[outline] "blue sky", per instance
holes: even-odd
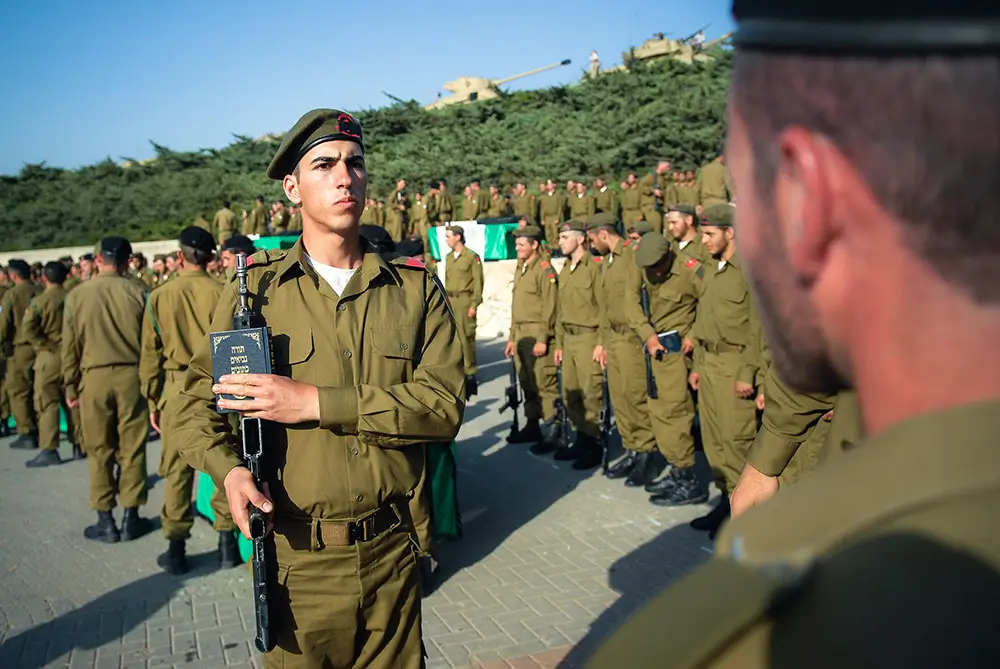
[[[381,90],[426,104],[432,102],[442,83],[462,75],[499,78],[571,57],[573,64],[510,85],[509,89],[543,87],[577,80],[592,48],[598,50],[605,67],[620,62],[622,51],[660,31],[680,38],[707,24],[710,39],[732,29],[728,0],[663,0],[511,2],[411,2],[345,3],[305,0],[288,3],[226,0],[98,1],[51,0],[39,2],[4,2],[0,8],[0,59],[6,100],[0,112],[0,174],[16,174],[25,162],[72,168],[105,159],[146,158],[153,154],[150,140],[180,151],[230,144],[233,133],[254,136],[287,130],[304,110],[326,106],[355,110],[388,104]]]

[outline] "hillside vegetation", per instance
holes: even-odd
[[[515,93],[493,100],[428,112],[413,103],[357,112],[365,128],[371,192],[386,194],[397,178],[406,178],[413,188],[424,189],[431,178],[442,177],[458,187],[473,178],[506,186],[522,178],[530,187],[549,177],[561,180],[607,175],[615,183],[628,169],[649,170],[658,158],[669,158],[680,168],[693,169],[719,153],[724,135],[724,104],[731,71],[731,55],[720,50],[715,61],[690,66],[671,61],[634,65],[631,72],[614,72],[576,85]],[[63,170],[40,164],[26,165],[16,177],[0,177],[0,251],[91,243],[104,234],[121,234],[135,241],[171,238],[200,215],[209,219],[225,198],[231,200],[237,212],[260,193],[273,200],[281,196],[280,185],[263,175],[277,145],[275,141],[238,136],[227,148],[181,153],[152,142],[155,159],[123,166],[109,159],[78,170]]]

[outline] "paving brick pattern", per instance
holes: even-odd
[[[688,528],[687,521],[708,509],[703,506],[666,511],[648,505],[645,494],[591,473],[574,472],[568,465],[529,455],[523,447],[504,445],[509,414],[498,415],[507,367],[499,358],[502,342],[481,343],[481,395],[470,404],[460,440],[459,479],[465,539],[440,548],[442,563],[435,588],[425,599],[424,633],[430,669],[579,666],[596,644],[651,595],[710,555],[707,537]],[[209,524],[197,521],[188,549],[193,570],[181,579],[159,571],[154,559],[166,546],[158,531],[138,541],[107,546],[82,539],[81,529],[94,520],[87,502],[87,462],[73,462],[41,470],[28,470],[22,465],[32,454],[8,449],[6,440],[0,446],[0,667],[6,669],[67,668],[78,669],[262,667],[261,659],[252,648],[253,622],[249,577],[244,569],[218,571],[213,564],[216,537]],[[162,502],[162,485],[154,485],[143,513],[155,518]],[[149,446],[149,471],[155,473],[159,442]]]

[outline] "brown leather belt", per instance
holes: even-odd
[[[723,353],[740,353],[744,350],[744,346],[740,345],[734,345],[722,342],[710,342],[700,341],[700,344],[706,352],[714,354]]]
[[[563,329],[566,334],[574,335],[587,334],[596,332],[599,329],[596,327],[577,325],[564,324]]]
[[[396,502],[388,502],[377,509],[355,520],[349,521],[329,521],[313,518],[307,520],[282,517],[275,517],[275,529],[286,537],[290,545],[307,547],[311,550],[321,550],[325,547],[343,547],[368,542],[403,525],[405,517],[400,512]]]

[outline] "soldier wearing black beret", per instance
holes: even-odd
[[[921,2],[737,0],[734,72],[729,98],[726,158],[740,202],[736,213],[742,253],[754,286],[776,371],[790,387],[807,393],[855,389],[868,438],[847,453],[833,453],[807,477],[732,520],[719,536],[714,560],[651,603],[613,636],[590,662],[589,667],[936,667],[993,666],[1000,651],[994,602],[1000,597],[1000,528],[993,511],[1000,507],[1000,347],[1000,237],[995,214],[1000,164],[1000,4],[993,0],[925,0]],[[743,471],[747,507],[775,492],[776,479]]]
[[[15,420],[18,437],[10,446],[17,449],[34,449],[38,447],[35,412],[33,402],[33,385],[35,353],[23,323],[25,314],[31,301],[42,289],[32,281],[32,273],[30,265],[22,259],[11,259],[7,270],[14,285],[6,291],[0,304],[0,344],[13,353],[6,355],[6,371],[4,377],[4,386],[12,414]]]
[[[252,503],[273,520],[273,545],[283,597],[275,597],[269,612],[277,648],[263,656],[266,667],[395,667],[413,669],[423,666],[417,561],[420,543],[410,512],[425,472],[425,443],[452,441],[459,429],[464,408],[463,355],[455,322],[440,285],[417,259],[380,255],[358,232],[368,180],[362,126],[350,113],[319,108],[304,115],[283,138],[266,174],[282,184],[286,199],[302,209],[303,233],[291,249],[259,252],[252,257],[248,272],[250,306],[270,328],[274,343],[274,374],[226,373],[213,385],[213,358],[207,337],[193,353],[176,412],[185,418],[177,441],[185,459],[225,489],[236,525],[249,536],[247,505]],[[229,447],[237,442],[229,421],[216,407],[263,419],[279,453],[263,473],[268,488],[261,492],[239,456]],[[237,294],[232,283],[223,292],[209,332],[231,330]]]
[[[235,269],[236,261],[236,255],[241,252],[250,255],[256,252],[256,248],[252,240],[248,237],[244,235],[235,235],[230,237],[222,244],[221,249],[222,264],[226,271]]]

